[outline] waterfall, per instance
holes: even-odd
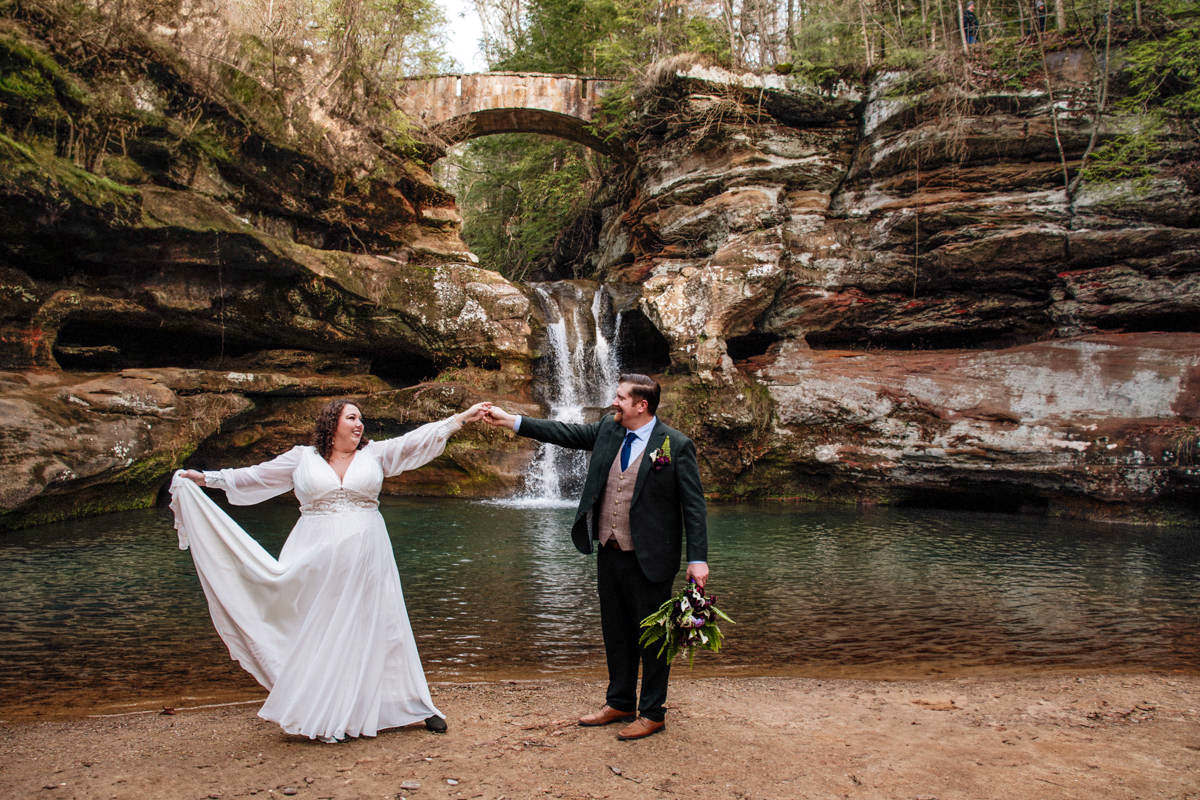
[[[560,281],[530,284],[546,319],[546,349],[535,379],[534,391],[549,408],[549,418],[557,421],[579,423],[596,419],[601,411],[611,405],[619,374],[615,345],[620,326],[620,314],[613,315],[612,300],[604,287],[578,281]],[[541,444],[532,462],[523,492],[507,502],[524,505],[575,505],[585,477],[588,453]]]

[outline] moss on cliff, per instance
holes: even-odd
[[[157,489],[144,487],[132,490],[105,485],[73,492],[69,500],[57,495],[42,496],[16,510],[0,514],[0,530],[12,530],[96,515],[154,507],[157,496]]]
[[[741,499],[763,496],[776,481],[776,477],[766,474],[764,458],[770,450],[770,437],[774,416],[774,403],[766,387],[755,381],[743,378],[730,383],[705,381],[690,377],[663,376],[663,418],[696,442],[707,494],[714,497]]]
[[[1144,183],[1158,172],[1163,161],[1172,165],[1168,171],[1180,172],[1200,190],[1200,173],[1195,154],[1195,142],[1200,133],[1200,23],[1194,22],[1159,39],[1132,43],[1124,53],[1124,61],[1113,82],[1118,95],[1113,109],[1124,117],[1124,125],[1096,148],[1082,172],[1086,181],[1101,182],[1133,179]]]
[[[0,187],[10,195],[28,197],[40,203],[60,208],[77,204],[91,208],[112,222],[132,222],[141,218],[140,194],[137,190],[83,169],[45,149],[21,143],[0,132]]]
[[[69,496],[55,493],[44,494],[14,510],[0,513],[0,530],[8,530],[109,513],[154,507],[165,477],[181,467],[195,450],[195,445],[190,443],[177,450],[156,452],[124,469],[115,472],[113,476],[93,485],[71,492]]]
[[[10,33],[0,33],[0,103],[8,109],[29,116],[57,116],[63,107],[80,108],[87,102],[87,92],[54,59]]]

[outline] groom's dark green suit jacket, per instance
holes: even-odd
[[[695,446],[689,438],[659,421],[653,428],[641,461],[630,507],[630,529],[638,562],[647,579],[657,582],[671,579],[679,570],[683,538],[686,533],[687,561],[707,561],[706,507],[699,476]],[[591,451],[588,470],[572,531],[573,542],[582,553],[591,553],[599,509],[610,469],[622,446],[627,430],[609,415],[593,424],[575,424],[521,417],[518,435],[569,448]],[[669,436],[670,464],[654,469],[652,454],[661,450]]]

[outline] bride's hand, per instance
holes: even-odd
[[[198,471],[189,469],[182,472],[182,476],[194,482],[200,486],[205,486],[206,484],[204,474]]]
[[[458,415],[458,422],[463,425],[477,421],[484,418],[491,407],[491,403],[484,401],[476,404]]]

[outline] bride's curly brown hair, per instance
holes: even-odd
[[[313,446],[324,459],[328,460],[333,450],[333,441],[342,412],[346,405],[354,405],[358,407],[357,403],[348,398],[338,398],[329,402],[317,415],[311,442]],[[360,440],[356,449],[360,450],[368,444],[370,440],[364,435]]]

